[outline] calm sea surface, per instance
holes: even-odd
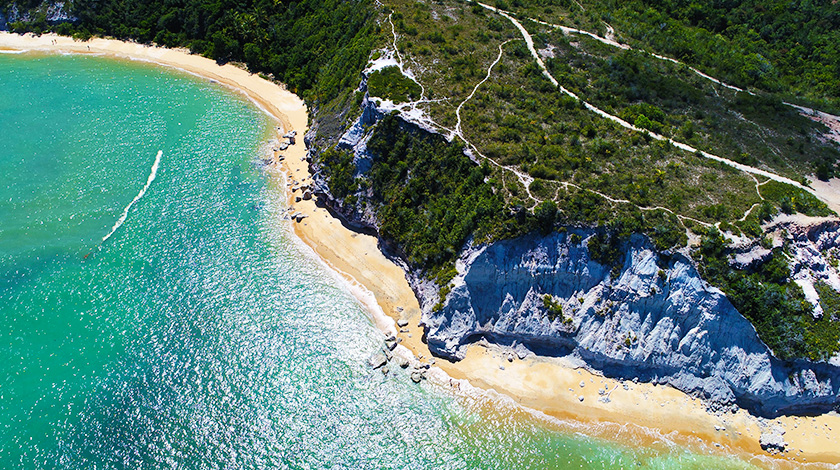
[[[245,98],[208,81],[147,64],[92,57],[25,54],[0,56],[0,468],[125,469],[368,469],[391,468],[432,469],[750,468],[740,460],[694,453],[664,441],[652,447],[620,445],[589,437],[572,426],[540,419],[502,401],[455,395],[429,384],[414,385],[401,370],[387,378],[364,363],[382,343],[367,314],[335,278],[294,244],[279,216],[284,199],[255,163],[273,125]],[[126,221],[103,243],[129,204]],[[155,175],[151,174],[159,150],[162,155]]]

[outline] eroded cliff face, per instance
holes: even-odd
[[[766,417],[786,413],[820,412],[832,409],[840,403],[840,368],[830,364],[802,362],[785,364],[776,359],[758,337],[752,325],[731,304],[723,294],[702,280],[690,260],[682,254],[658,255],[643,236],[631,238],[618,275],[590,258],[587,241],[595,232],[577,229],[544,237],[532,236],[499,242],[466,251],[458,264],[459,273],[442,309],[434,312],[426,303],[423,316],[429,347],[435,353],[455,360],[462,357],[468,344],[482,337],[495,342],[527,348],[539,354],[571,356],[587,367],[617,377],[666,383],[707,400],[714,409],[739,405]]]
[[[432,308],[439,302],[439,287],[403,262],[394,248],[383,243],[382,250],[402,266],[422,306],[428,344],[433,353],[454,360],[462,358],[470,344],[480,339],[512,346],[522,355],[532,352],[550,356],[566,356],[586,368],[618,378],[665,383],[705,399],[712,409],[729,409],[737,405],[764,416],[828,411],[840,406],[840,361],[817,363],[801,361],[786,364],[776,359],[757,335],[753,325],[734,308],[722,292],[703,281],[685,253],[658,254],[644,236],[634,236],[629,243],[619,270],[593,261],[587,247],[594,230],[572,229],[543,237],[536,234],[479,247],[470,246],[462,253],[453,287],[440,310]],[[827,249],[840,247],[840,226],[836,223],[822,223],[819,228],[796,232],[797,220],[781,228],[793,248],[792,279],[821,280],[838,289],[835,270],[825,270]],[[366,145],[379,121],[391,110],[380,108],[377,102],[365,96],[360,117],[342,134],[337,146],[352,152],[356,178],[369,172],[375,157],[368,152]],[[376,230],[379,224],[371,208],[360,203],[349,206],[333,198],[315,162],[315,192],[330,207],[357,227]],[[730,261],[748,264],[767,250],[758,245],[735,251],[745,256]],[[401,116],[406,127],[418,124]],[[359,193],[359,201],[370,195]],[[364,80],[359,91],[366,90]]]

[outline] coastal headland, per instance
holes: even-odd
[[[721,455],[739,455],[751,463],[770,468],[798,468],[807,463],[840,465],[840,451],[837,447],[837,437],[840,432],[840,416],[834,413],[815,417],[783,417],[773,420],[756,418],[743,411],[721,414],[710,414],[702,402],[670,387],[608,379],[573,366],[561,358],[518,357],[509,350],[491,345],[473,345],[463,360],[453,363],[439,359],[434,361],[422,338],[419,305],[400,267],[379,251],[376,237],[350,230],[313,199],[294,201],[301,192],[295,193],[290,188],[311,181],[302,137],[307,128],[308,114],[303,100],[280,86],[232,65],[220,65],[213,61],[181,50],[166,49],[107,39],[95,39],[84,42],[54,35],[26,36],[0,32],[0,50],[89,54],[144,61],[178,69],[222,84],[244,94],[278,122],[278,137],[294,129],[300,137],[295,144],[282,151],[272,151],[275,165],[271,184],[284,187],[288,205],[307,217],[290,223],[296,236],[332,269],[339,273],[371,313],[375,324],[386,334],[393,334],[401,340],[396,352],[415,361],[431,364],[429,379],[439,386],[488,396],[488,407],[496,400],[511,400],[539,414],[554,418],[560,426],[620,442],[647,445],[675,443]],[[771,456],[760,448],[761,435],[773,431],[782,435],[787,445],[787,452]],[[397,329],[399,319],[408,325]]]

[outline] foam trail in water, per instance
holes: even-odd
[[[137,195],[125,208],[120,217],[110,231],[102,240],[103,243],[112,236],[115,232],[125,221],[130,209],[138,200],[142,198],[155,178],[163,152],[160,149],[157,154],[154,162],[151,168],[151,171],[145,185]]]

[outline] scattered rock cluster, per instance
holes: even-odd
[[[428,363],[421,363],[418,361],[412,361],[402,356],[395,356],[393,352],[401,341],[401,338],[397,338],[390,334],[386,334],[383,347],[368,359],[368,365],[375,370],[380,370],[383,374],[387,375],[391,372],[390,365],[394,365],[402,369],[411,369],[409,373],[410,379],[415,383],[419,383],[427,378],[427,372],[431,365]]]
[[[775,426],[762,432],[759,442],[762,449],[768,452],[776,454],[777,453],[781,453],[786,451],[787,444],[784,439],[785,430],[777,426]]]
[[[295,141],[296,131],[292,130],[282,136],[284,140],[280,142],[278,146],[279,150],[286,150],[290,145],[295,145]]]

